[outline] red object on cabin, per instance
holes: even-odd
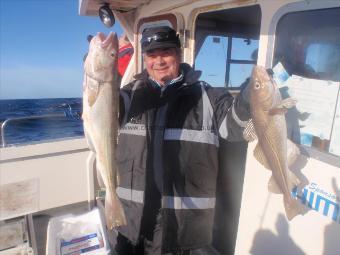
[[[121,76],[123,76],[130,61],[134,51],[133,47],[131,43],[129,43],[119,48],[118,55],[118,71]]]

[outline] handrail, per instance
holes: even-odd
[[[5,138],[5,132],[4,132],[7,125],[10,122],[22,120],[38,119],[56,117],[66,117],[68,113],[64,112],[62,113],[47,114],[41,115],[36,115],[20,117],[10,118],[6,119],[1,125],[1,133],[2,143],[2,147],[5,147],[6,143]]]

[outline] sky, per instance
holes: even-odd
[[[80,16],[78,12],[78,0],[0,0],[0,99],[14,99],[59,98],[82,97],[83,57],[88,49],[87,35],[103,31],[106,35],[111,31],[117,32],[118,36],[122,34],[122,30],[118,22],[112,28],[108,29],[103,25],[98,17]]]
[[[100,31],[107,34],[111,31],[117,32],[118,36],[122,34],[122,29],[118,23],[113,27],[109,29],[103,25],[98,17],[79,16],[78,11],[78,0],[0,0],[0,99],[14,99],[59,98],[82,97],[83,57],[88,49],[87,35],[96,33]],[[204,44],[195,64],[197,69],[204,70],[201,78],[214,86],[224,86],[225,74],[226,49],[227,42],[222,38],[216,44],[211,37]],[[250,74],[251,66],[232,64],[231,70],[234,75],[230,75],[230,86],[239,86]],[[243,40],[234,42],[232,54],[239,52],[240,56],[236,56],[237,59],[247,59],[258,46],[257,42],[245,48]]]
[[[227,51],[228,41],[226,36],[218,36],[207,36],[195,60],[195,68],[203,71],[201,78],[203,80],[215,87],[224,87],[226,80],[226,71]],[[250,44],[249,44],[241,38],[232,38],[232,45],[231,58],[237,60],[254,60],[252,55],[257,52],[258,46],[258,40],[251,40]],[[239,87],[251,74],[253,64],[241,64],[231,63],[230,68],[229,87]]]

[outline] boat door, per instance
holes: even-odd
[[[233,94],[238,93],[242,85],[246,83],[251,74],[252,67],[257,63],[257,54],[259,45],[261,16],[261,10],[259,5],[255,5],[240,7],[229,4],[225,4],[224,8],[196,10],[196,17],[194,23],[194,39],[195,37],[194,65],[195,69],[203,71],[200,79],[208,82],[211,86],[227,88]],[[246,142],[228,141],[220,138],[220,148],[219,159],[220,169],[217,186],[217,195],[213,245],[222,254],[234,254],[234,250],[239,217],[243,184],[247,146]]]

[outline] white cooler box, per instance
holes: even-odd
[[[91,255],[106,255],[110,254],[110,249],[104,229],[102,220],[98,208],[84,214],[75,216],[71,214],[57,217],[51,218],[48,225],[47,234],[46,254],[53,255],[76,255],[80,254]]]

